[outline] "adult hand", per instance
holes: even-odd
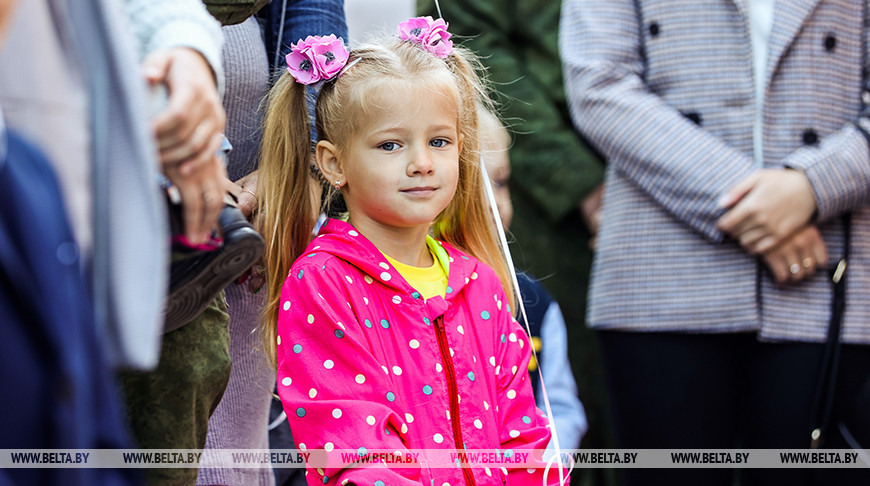
[[[188,47],[177,47],[151,52],[143,62],[143,70],[149,84],[166,84],[169,96],[167,106],[152,121],[163,165],[180,164],[181,175],[190,175],[197,166],[210,163],[213,155],[219,149],[225,125],[225,114],[218,95],[211,67],[200,53]]]
[[[601,183],[586,195],[581,201],[579,205],[580,214],[591,235],[589,243],[590,248],[594,250],[596,243],[596,236],[600,227],[602,203],[604,188],[604,183]]]
[[[233,194],[238,202],[238,207],[245,217],[250,220],[252,215],[258,206],[258,200],[256,194],[258,179],[258,172],[256,170],[239,179],[234,183],[227,179],[226,182],[227,191]],[[247,271],[237,278],[236,283],[240,285],[247,283],[249,291],[256,294],[265,284],[266,281],[264,259],[262,255]]]
[[[170,165],[165,168],[165,174],[179,190],[186,238],[193,244],[202,244],[208,242],[212,228],[216,227],[219,214],[224,204],[224,196],[226,192],[226,184],[232,184],[228,181],[225,168],[218,154],[214,153],[212,162],[200,165],[189,175],[179,174],[179,165]]]
[[[810,182],[803,172],[789,169],[763,169],[754,173],[733,187],[720,201],[721,207],[732,208],[718,220],[717,225],[719,229],[735,238],[749,252],[755,254],[763,254],[784,242],[789,237],[808,223],[817,209],[817,205]]]
[[[257,192],[258,182],[258,171],[254,171],[238,180],[235,183],[238,188],[238,192],[236,196],[238,200],[238,206],[246,218],[250,219],[252,214],[255,212],[258,206]]]
[[[223,180],[227,176],[221,160],[217,155],[225,122],[225,114],[218,95],[212,71],[204,57],[195,50],[185,47],[177,47],[151,52],[143,62],[143,68],[147,81],[151,84],[165,84],[168,91],[168,102],[166,107],[151,121],[159,149],[164,174],[178,187],[182,200],[186,236],[194,245],[208,241],[210,230],[216,226],[219,213],[223,205]]]
[[[828,257],[826,247],[816,226],[808,224],[792,236],[776,247],[763,254],[763,259],[773,275],[776,282],[782,284],[789,282],[796,282],[807,278],[813,274],[817,268],[823,267],[827,263]]]

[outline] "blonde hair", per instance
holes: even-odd
[[[511,145],[511,136],[505,124],[492,109],[480,104],[478,108],[480,137],[479,141],[482,154],[489,152],[499,152],[508,151]]]
[[[437,58],[417,45],[394,38],[361,45],[350,53],[349,63],[357,62],[334,81],[327,82],[322,88],[315,105],[315,126],[318,140],[330,141],[340,149],[361,128],[370,109],[366,95],[382,83],[397,80],[426,84],[441,83],[449,79],[455,84],[459,118],[458,129],[464,139],[459,156],[459,178],[455,196],[433,224],[433,236],[450,244],[486,263],[494,269],[511,303],[515,302],[508,266],[493,227],[483,184],[487,183],[481,173],[478,121],[478,105],[492,106],[483,84],[483,69],[476,57],[466,49],[456,46],[453,54],[444,59]],[[316,220],[321,211],[332,212],[341,197],[312,165],[313,157],[305,88],[285,72],[270,92],[264,125],[260,166],[261,195],[259,225],[266,241],[267,302],[261,326],[264,347],[274,366],[277,317],[283,283],[294,261],[304,250],[310,241]]]

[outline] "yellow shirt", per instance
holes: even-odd
[[[424,268],[404,264],[395,260],[388,255],[384,254],[387,259],[414,289],[418,291],[425,300],[438,295],[444,297],[448,283],[449,261],[446,252],[435,239],[427,235],[426,241],[434,261],[432,266]]]

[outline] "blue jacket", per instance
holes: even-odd
[[[40,153],[12,133],[4,134],[0,125],[0,192],[5,196],[0,214],[0,325],[4,334],[0,344],[0,388],[7,398],[0,401],[0,449],[85,449],[129,447],[118,398],[97,340],[92,305],[80,269],[80,261],[53,171]],[[0,484],[122,485],[133,483],[131,471],[89,468],[71,469],[0,469]]]
[[[528,274],[519,272],[517,277],[525,314],[519,313],[518,320],[525,330],[528,317],[528,329],[535,352],[529,365],[529,376],[535,392],[536,402],[540,410],[546,410],[544,402],[544,392],[539,376],[543,377],[553,416],[555,429],[558,436],[560,449],[579,449],[580,442],[588,427],[587,417],[583,405],[577,396],[577,387],[568,358],[568,346],[566,325],[559,305],[541,284]],[[555,450],[555,444],[552,437],[547,447],[550,452]]]

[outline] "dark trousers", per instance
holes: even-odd
[[[759,343],[754,334],[714,334],[640,333],[601,331],[598,335],[614,420],[618,447],[629,449],[808,449],[810,445],[810,418],[814,391],[823,345],[812,343]],[[776,484],[801,485],[870,485],[870,472],[866,469],[745,469],[737,471],[726,469],[673,469],[625,469],[621,471],[624,485],[678,485],[733,486],[736,474],[743,486]],[[849,403],[870,373],[870,346],[843,345],[832,420],[835,425],[845,404]],[[824,447],[835,449],[850,448],[832,426]]]

